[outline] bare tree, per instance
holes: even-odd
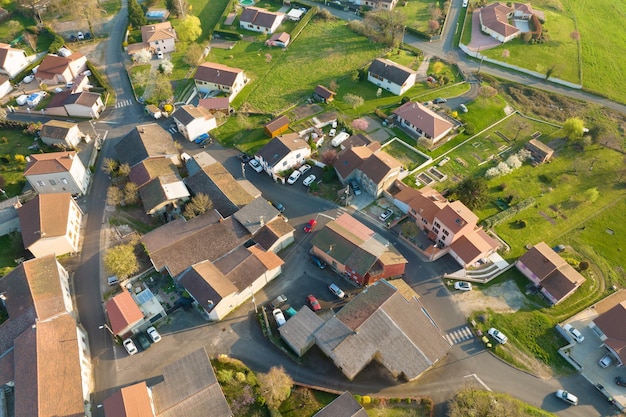
[[[124,189],[124,199],[127,204],[136,204],[139,200],[139,187],[134,183],[129,181],[125,184]]]
[[[116,186],[110,186],[107,191],[107,204],[114,206],[118,205],[122,202],[123,198],[123,192]]]
[[[321,159],[324,164],[328,166],[332,166],[333,165],[335,161],[337,156],[337,153],[334,149],[330,149],[326,151],[321,155]]]
[[[363,22],[365,35],[377,42],[383,43],[392,47],[396,47],[402,43],[404,31],[406,26],[406,16],[402,13],[396,10],[377,10],[368,12]]]
[[[282,402],[290,396],[292,387],[294,383],[291,377],[287,374],[282,366],[280,367],[272,367],[268,373],[258,375],[258,380],[260,387],[260,393],[265,398],[267,406],[273,409],[278,409]]]
[[[183,215],[186,219],[190,219],[198,215],[205,213],[213,207],[213,203],[206,194],[200,193],[191,198],[185,207]]]
[[[106,174],[110,175],[116,171],[119,165],[117,161],[113,159],[109,158],[105,158],[103,161],[102,165],[102,169]]]
[[[118,176],[123,177],[128,177],[128,176],[130,173],[131,169],[129,164],[127,163],[126,163],[119,165],[119,166],[117,170]]]
[[[191,66],[196,66],[199,62],[203,55],[204,48],[200,45],[196,43],[193,43],[189,45],[184,58],[185,63]]]

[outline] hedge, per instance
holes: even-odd
[[[316,7],[311,7],[308,11],[300,20],[291,32],[290,35],[291,39],[290,42],[293,42],[299,35],[312,18],[317,14],[319,9]]]
[[[241,40],[243,36],[244,35],[242,35],[236,31],[227,30],[223,29],[216,29],[214,32],[213,36],[215,37],[216,33],[220,37],[229,40]]]
[[[114,90],[112,87],[95,66],[91,62],[87,61],[87,66],[90,72],[92,77],[96,80],[100,87],[104,88],[110,97],[114,97]]]
[[[535,199],[532,196],[511,207],[484,220],[483,223],[487,228],[493,227],[501,223],[506,220],[511,218],[520,212],[531,206],[535,203]]]

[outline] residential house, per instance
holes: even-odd
[[[203,134],[208,132],[217,126],[216,120],[213,114],[208,110],[201,106],[183,105],[176,110],[172,115],[173,118],[179,132],[187,139],[191,141]]]
[[[231,108],[229,103],[229,99],[226,97],[213,97],[211,98],[203,98],[199,99],[198,107],[202,107],[214,113],[220,112],[225,115],[230,114]]]
[[[369,417],[363,406],[356,401],[354,397],[349,391],[345,391],[338,397],[322,409],[316,413],[313,417]]]
[[[402,105],[393,112],[397,119],[399,125],[406,128],[419,137],[424,138],[433,145],[443,139],[454,128],[454,124],[444,118],[428,108],[419,103],[410,101]]]
[[[103,405],[105,417],[155,417],[153,406],[153,397],[152,390],[148,388],[147,383],[142,381],[119,389],[112,394],[103,401]]]
[[[171,214],[176,213],[180,213],[180,206],[190,198],[190,194],[183,182],[179,174],[177,167],[167,158],[155,158],[145,160],[132,167],[129,176],[130,180],[137,186],[142,203],[147,214],[152,215],[167,213]]]
[[[363,6],[370,8],[374,10],[392,10],[397,4],[397,0],[357,0],[356,4],[360,4]]]
[[[406,67],[386,59],[378,58],[373,61],[368,70],[368,81],[398,96],[403,94],[411,88],[416,83],[416,72]]]
[[[242,225],[247,229],[249,233],[256,237],[259,232],[267,225],[276,221],[286,223],[285,219],[281,216],[279,211],[266,200],[260,196],[233,214],[233,217]],[[289,230],[293,231],[290,225]]]
[[[106,302],[105,307],[111,331],[114,335],[122,338],[126,338],[131,336],[136,333],[138,328],[144,323],[145,319],[144,313],[140,309],[129,291],[124,289],[121,293],[116,295]]]
[[[373,142],[365,146],[355,146],[344,150],[338,155],[334,167],[340,181],[344,184],[351,180],[358,181],[365,192],[377,197],[398,178],[403,169],[401,163],[381,149],[379,142]]]
[[[402,378],[411,381],[417,378],[443,358],[450,348],[450,344],[445,340],[413,290],[403,281],[399,279],[391,282],[381,280],[368,287],[352,299],[339,311],[317,328],[316,324],[311,326],[312,334],[306,334],[311,330],[303,329],[299,332],[295,327],[300,323],[296,318],[305,311],[300,311],[284,325],[279,328],[280,336],[291,346],[291,336],[304,340],[312,336],[317,346],[327,355],[348,379],[352,380],[368,365],[374,360],[384,367],[396,378]],[[342,414],[331,414],[336,417]]]
[[[550,146],[536,139],[532,139],[525,144],[525,148],[530,152],[533,159],[538,163],[543,163],[548,161],[553,157],[554,151]]]
[[[5,200],[0,201],[0,236],[4,236],[16,231],[20,229],[19,217],[17,211],[21,204],[18,197],[14,196]]]
[[[52,254],[58,256],[70,253],[76,253],[80,251],[80,231],[83,213],[78,205],[69,193],[52,193],[50,194],[39,194],[33,199],[23,204],[18,210],[21,231],[24,248],[28,250],[36,257],[41,257]]]
[[[289,118],[283,115],[275,118],[266,124],[264,128],[266,133],[272,138],[273,138],[287,131],[289,127]]]
[[[46,113],[49,115],[65,117],[77,117],[97,119],[105,108],[103,101],[99,94],[82,90],[77,92],[73,90],[67,90],[55,95],[46,106]]]
[[[25,69],[29,63],[25,51],[11,47],[11,45],[3,43],[0,43],[0,74],[6,74],[9,78],[13,78]]]
[[[91,178],[89,170],[85,167],[75,151],[69,151],[65,152],[58,152],[30,155],[24,173],[25,178],[36,192],[40,194],[57,193],[69,193],[72,195],[82,195],[86,194]]]
[[[285,48],[287,47],[289,43],[291,38],[289,33],[285,32],[280,32],[282,33],[276,33],[271,36],[265,43],[267,46],[275,46]]]
[[[289,133],[272,138],[255,156],[265,171],[269,175],[275,180],[281,179],[284,183],[285,179],[283,177],[284,173],[305,163],[307,159],[311,156],[311,149],[307,142],[301,138],[298,133]]]
[[[544,13],[534,10],[530,4],[514,3],[510,6],[504,3],[496,2],[488,5],[479,9],[479,18],[482,32],[487,34],[501,42],[504,43],[516,38],[526,31],[533,29],[528,27],[532,20],[533,15],[540,21],[545,21]],[[524,21],[518,27],[517,21]]]
[[[176,32],[169,21],[156,23],[145,25],[141,27],[142,43],[148,44],[151,51],[156,53],[157,52],[169,53],[176,51],[175,42],[177,38]]]
[[[243,88],[248,81],[247,77],[242,69],[232,68],[225,65],[210,62],[206,62],[198,66],[197,70],[194,76],[194,81],[198,92],[206,94],[212,91],[219,91],[227,95],[230,103]]]
[[[92,409],[90,394],[92,390],[91,357],[88,334],[76,320],[69,280],[69,273],[58,263],[53,254],[24,262],[0,279],[1,302],[8,316],[0,325],[0,383],[3,387],[3,393],[9,401],[3,401],[4,414],[15,416],[51,416],[82,417]]]
[[[599,314],[588,326],[601,338],[599,339],[603,342],[603,346],[607,348],[617,360],[620,367],[626,362],[626,329],[623,324],[626,319],[626,301],[621,301],[609,309]]]
[[[551,305],[556,305],[574,293],[584,282],[585,278],[579,273],[551,248],[545,242],[540,242],[534,246],[518,259],[515,265],[519,271],[531,281],[531,283],[539,289],[541,293]]]
[[[2,75],[0,75],[0,98],[2,98],[9,94],[12,90],[13,92],[13,87],[10,81],[10,78],[6,76]]]
[[[40,64],[35,76],[39,83],[44,83],[50,85],[64,84],[71,82],[83,72],[87,70],[87,58],[79,52],[75,52],[66,57],[52,54],[47,55]]]
[[[285,13],[275,12],[271,12],[267,10],[255,7],[245,7],[239,18],[240,26],[243,29],[268,34],[272,34],[281,24],[285,17]]]
[[[317,232],[311,241],[312,247],[311,252],[323,260],[337,272],[359,285],[364,286],[370,285],[381,279],[389,279],[403,276],[408,261],[399,253],[397,249],[382,237],[347,213],[328,223]]]
[[[177,278],[177,282],[186,290],[193,299],[196,305],[202,309],[210,321],[219,321],[229,314],[234,309],[241,305],[281,273],[283,262],[276,254],[270,251],[266,252],[259,245],[249,247],[241,246],[214,262],[205,261],[195,264],[185,271]]]
[[[283,341],[301,358],[309,349],[315,345],[315,332],[319,330],[324,324],[325,320],[310,309],[308,306],[304,305],[294,316],[287,321],[287,323],[279,328],[280,335]]]
[[[147,159],[162,158],[169,159],[174,165],[181,165],[179,153],[174,144],[171,134],[157,123],[150,123],[137,126],[125,136],[116,144],[115,149],[120,163],[127,163],[131,168],[143,161]]]
[[[333,101],[336,94],[336,93],[325,87],[321,85],[319,85],[315,88],[314,92],[314,96],[316,99],[325,103],[328,103]]]
[[[76,123],[57,120],[52,119],[43,124],[40,133],[41,140],[46,144],[50,146],[57,146],[57,147],[73,149],[77,147],[83,137],[85,136],[80,130]]]

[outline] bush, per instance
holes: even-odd
[[[362,399],[362,404],[366,405],[371,403],[371,399],[372,400],[370,396],[363,396]]]
[[[588,270],[590,265],[588,261],[581,261],[578,266],[581,271]]]
[[[501,183],[499,187],[500,191],[502,191],[502,192],[506,190],[507,186],[507,184],[505,183]]]
[[[359,395],[353,395],[354,398],[357,402],[361,403],[362,401],[362,397]]]
[[[493,227],[511,218],[520,212],[527,208],[531,206],[535,203],[535,199],[532,196],[511,207],[488,218],[483,221],[484,226],[488,228]]]

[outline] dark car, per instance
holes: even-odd
[[[326,263],[318,257],[314,255],[311,255],[311,260],[317,267],[321,269],[325,269],[326,265]]]
[[[238,159],[243,163],[248,163],[250,160],[251,159],[249,155],[243,153],[239,155],[238,154]]]
[[[92,36],[91,36],[90,32],[86,32],[84,35],[84,39],[88,40],[91,39]]]
[[[205,147],[212,144],[213,143],[213,139],[212,138],[208,138],[204,140],[200,143],[200,147],[202,148],[206,148]]]
[[[145,350],[149,348],[151,344],[146,335],[142,333],[137,334],[137,338],[143,350]]]
[[[273,201],[269,203],[280,212],[282,212],[281,213],[285,211],[285,208],[281,203]]]
[[[440,98],[435,98],[433,101],[434,104],[442,104],[447,102],[447,99],[439,97]]]
[[[359,186],[357,182],[353,180],[353,181],[350,182],[350,185],[352,188],[354,195],[360,195],[361,193],[360,187]]]
[[[626,387],[626,379],[619,376],[615,378],[615,383],[619,386]]]
[[[319,303],[319,302],[314,295],[309,295],[306,297],[306,301],[310,308],[315,312],[321,310],[321,306]]]

